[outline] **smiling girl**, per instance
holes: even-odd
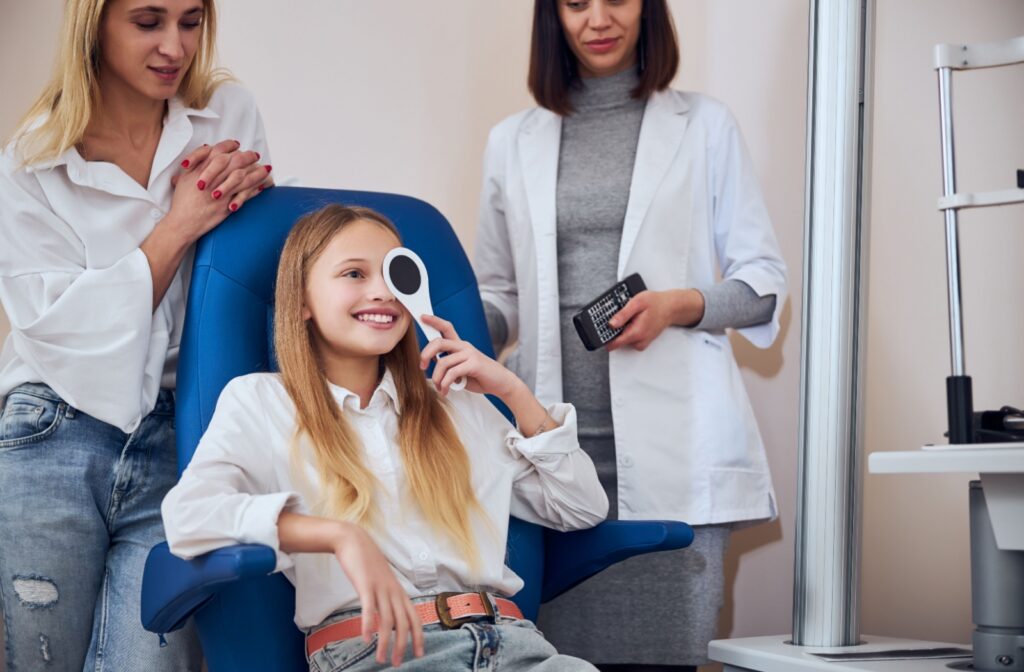
[[[149,548],[164,539],[158,505],[176,477],[173,392],[193,242],[270,184],[263,124],[251,96],[213,71],[216,12],[213,0],[67,0],[57,72],[0,156],[0,301],[12,327],[0,355],[0,581],[9,670],[200,670],[200,650],[190,627],[174,635],[164,650],[140,625],[140,577]]]
[[[382,270],[385,255],[401,243],[392,224],[374,211],[332,205],[299,220],[284,245],[277,278],[274,325],[279,374],[253,374],[233,380],[222,392],[210,425],[182,478],[166,497],[162,511],[172,552],[187,559],[233,543],[263,543],[277,551],[277,566],[296,587],[296,624],[305,631],[310,670],[376,670],[401,663],[411,639],[414,657],[402,666],[412,672],[447,672],[482,669],[566,671],[595,669],[581,660],[560,655],[506,597],[518,591],[523,582],[503,564],[509,515],[560,530],[590,527],[604,519],[608,504],[592,463],[576,442],[574,409],[563,403],[544,408],[516,376],[460,339],[450,323],[429,315],[422,318],[444,336],[419,352],[411,316],[388,290]],[[512,426],[483,395],[495,394],[513,411],[518,428]],[[443,612],[471,617],[453,630]],[[469,381],[465,391],[451,391],[452,382],[463,376]],[[443,351],[429,382],[422,372]]]

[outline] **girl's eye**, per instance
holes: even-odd
[[[185,22],[181,24],[181,27],[186,30],[193,30],[197,29],[202,25],[202,21],[192,21],[190,22]]]
[[[569,8],[573,10],[577,10],[584,9],[588,3],[584,1],[575,1],[570,0],[566,4]]]
[[[137,22],[136,25],[142,30],[146,31],[150,31],[155,29],[159,26],[159,22]]]
[[[354,270],[349,270],[342,273],[342,277],[357,279],[363,277],[363,275],[361,271],[353,269]]]

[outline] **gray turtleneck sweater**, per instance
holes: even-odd
[[[616,283],[617,260],[645,103],[629,95],[638,82],[636,72],[629,71],[608,77],[584,80],[584,85],[571,94],[575,112],[563,119],[556,191],[558,272],[563,398],[576,406],[580,443],[592,457],[611,504],[609,519],[617,518],[617,494],[614,434],[610,402],[608,354],[606,350],[586,351],[572,324],[572,316],[599,294]],[[760,297],[743,281],[727,280],[707,288],[699,288],[705,299],[704,317],[694,328],[710,330],[751,326],[769,321],[775,309],[775,295]],[[485,305],[491,335],[496,344],[505,344],[508,327],[496,307]]]

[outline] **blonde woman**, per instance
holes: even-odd
[[[258,373],[235,379],[224,389],[208,429],[185,473],[164,501],[163,514],[171,551],[187,559],[233,543],[261,543],[277,550],[278,567],[296,587],[296,624],[305,630],[310,669],[317,672],[378,670],[402,662],[411,639],[413,656],[401,666],[411,672],[458,672],[501,666],[506,672],[594,670],[587,662],[559,655],[505,597],[514,594],[523,584],[503,563],[509,515],[562,530],[590,527],[603,519],[608,505],[592,463],[576,441],[574,410],[564,403],[544,408],[512,373],[459,338],[450,323],[427,315],[423,318],[444,336],[419,352],[411,315],[389,293],[382,274],[383,257],[401,242],[387,219],[370,210],[332,205],[299,220],[285,243],[277,276],[274,329],[280,374]],[[441,600],[456,615],[491,615],[452,630],[437,624]],[[517,430],[483,396],[486,392],[502,399],[516,416]],[[422,372],[440,351],[446,352],[428,381]],[[465,375],[467,389],[451,391],[451,382]]]
[[[0,355],[0,579],[8,670],[199,670],[200,652],[190,629],[171,637],[166,649],[140,627],[140,578],[148,549],[163,538],[158,504],[176,479],[173,415],[175,372],[192,244],[270,183],[262,121],[251,97],[238,87],[221,83],[212,66],[216,18],[214,0],[67,0],[57,73],[0,156],[0,300],[12,327]]]

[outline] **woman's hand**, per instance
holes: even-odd
[[[357,525],[339,521],[338,532],[332,545],[333,552],[340,566],[353,585],[358,595],[362,610],[362,639],[368,643],[372,640],[372,633],[376,630],[378,634],[376,662],[383,665],[387,660],[389,645],[391,645],[391,666],[399,667],[405,653],[411,635],[414,657],[424,656],[424,645],[422,623],[410,599],[397,580],[386,558],[366,531]]]
[[[268,174],[272,167],[259,164],[260,155],[253,151],[242,151],[236,140],[226,140],[212,146],[204,145],[191,152],[182,162],[183,172],[173,178],[174,193],[168,218],[177,230],[190,243],[221,223],[229,214],[236,211],[248,200],[272,184]]]
[[[428,343],[421,353],[420,368],[425,370],[436,356],[443,355],[437,360],[432,376],[432,381],[439,392],[446,397],[452,384],[458,379],[463,377],[467,378],[467,389],[477,393],[492,394],[504,400],[524,385],[514,374],[502,365],[480,352],[471,344],[460,339],[453,326],[450,322],[432,315],[421,316],[424,323],[437,329],[443,337]]]
[[[617,313],[609,321],[609,325],[614,328],[625,327],[622,333],[607,344],[606,348],[609,352],[625,346],[631,346],[643,352],[669,325],[690,326],[699,323],[703,316],[704,308],[703,294],[693,288],[684,290],[652,291],[643,291],[635,296]]]

